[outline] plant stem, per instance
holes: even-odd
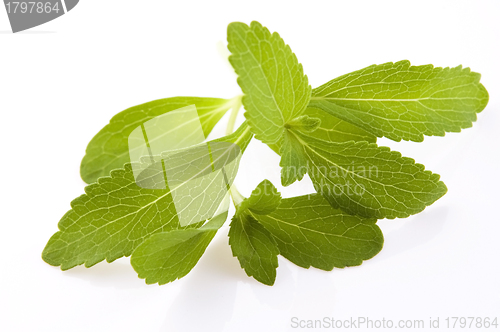
[[[236,122],[237,116],[242,105],[241,100],[242,96],[238,96],[232,99],[234,100],[229,120],[228,121],[226,129],[226,135],[229,135],[233,133],[235,124]],[[229,191],[235,208],[239,206],[244,199],[244,196],[241,195],[233,183]]]
[[[234,98],[233,99],[233,104],[229,120],[226,129],[226,135],[229,135],[233,133],[235,124],[239,110],[240,109],[242,105],[241,100],[242,96],[238,96]]]
[[[233,184],[230,189],[230,193],[233,203],[236,209],[241,203],[242,203],[245,198],[237,189],[237,187]]]

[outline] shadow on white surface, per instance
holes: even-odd
[[[178,282],[180,286],[179,293],[167,311],[166,318],[160,331],[252,331],[269,328],[270,321],[276,324],[277,331],[288,325],[293,314],[317,314],[318,310],[325,313],[333,312],[335,293],[332,272],[326,272],[312,268],[304,269],[296,266],[280,256],[275,285],[271,287],[262,284],[247,276],[240,266],[236,258],[232,256],[230,248],[227,243],[227,236],[225,232],[221,232],[208,249],[198,264],[188,276]],[[254,317],[260,317],[262,321],[257,321]]]
[[[290,316],[315,317],[329,316],[333,314],[336,302],[335,273],[341,273],[345,270],[335,268],[331,271],[324,271],[313,268],[305,269],[301,268],[297,268],[297,273],[295,283],[293,290],[293,298],[291,302],[291,306],[289,310]]]
[[[385,241],[384,247],[378,257],[376,256],[377,260],[384,260],[403,253],[407,251],[425,244],[440,234],[443,230],[449,211],[449,207],[437,207],[422,212],[422,213],[412,216],[407,219],[385,220],[379,225],[384,233]],[[400,228],[390,231],[385,231],[383,223],[399,223],[403,223]]]
[[[184,278],[176,282],[180,283],[180,291],[167,312],[166,318],[161,331],[204,331],[209,327],[211,331],[222,331],[226,322],[232,318],[237,289],[237,284],[246,277],[244,272],[240,269],[236,258],[231,257],[230,248],[227,242],[227,236],[221,237],[225,233],[222,229],[193,270]]]
[[[129,262],[129,258],[125,257],[117,260],[111,263],[101,262],[90,268],[86,268],[82,265],[63,272],[65,275],[71,277],[90,282],[91,285],[104,288],[127,289],[134,289],[143,287],[143,288],[147,287],[143,279],[139,279],[136,273]]]

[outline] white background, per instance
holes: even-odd
[[[500,1],[333,2],[329,1],[166,1],[82,0],[69,14],[20,34],[11,34],[6,12],[0,7],[0,55],[1,169],[0,288],[0,331],[292,331],[291,318],[307,319],[367,317],[374,319],[409,320],[439,318],[443,328],[447,316],[500,317],[500,228],[499,207],[500,49]],[[275,287],[265,286],[246,276],[227,244],[227,227],[221,230],[198,265],[187,277],[166,286],[146,285],[136,274],[126,258],[87,269],[81,266],[64,272],[43,262],[40,255],[48,239],[57,229],[57,222],[68,209],[70,201],[83,193],[84,184],[79,177],[79,164],[89,140],[116,113],[131,106],[159,98],[181,95],[231,97],[240,93],[234,74],[221,54],[225,46],[227,24],[235,20],[247,23],[256,19],[273,31],[278,31],[299,57],[313,88],[340,75],[376,63],[409,59],[416,65],[456,66],[462,64],[482,74],[482,81],[490,93],[490,102],[473,127],[458,134],[426,138],[424,143],[397,143],[381,138],[378,143],[395,148],[440,175],[450,190],[444,197],[423,212],[410,218],[378,221],[385,235],[385,246],[381,253],[361,266],[328,272],[300,268],[281,258]],[[288,197],[313,190],[307,179],[286,189],[279,187],[279,158],[260,142],[253,141],[244,156],[236,183],[245,196],[264,178],[269,178]],[[222,135],[224,123],[214,133]]]

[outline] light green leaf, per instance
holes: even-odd
[[[238,258],[241,266],[245,271],[249,277],[253,277],[260,282],[270,286],[274,284],[276,277],[276,269],[278,266],[278,261],[277,257],[279,253],[276,242],[266,229],[261,225],[251,216],[245,213],[234,216],[230,225],[229,240],[233,255]]]
[[[109,262],[113,261],[123,256],[129,256],[133,250],[152,234],[181,228],[173,198],[184,186],[177,183],[174,189],[170,190],[167,185],[161,189],[147,189],[137,184],[131,164],[125,164],[124,168],[112,171],[110,177],[99,178],[97,182],[85,188],[85,194],[74,200],[71,204],[72,209],[65,214],[59,223],[59,231],[52,236],[45,248],[42,255],[43,259],[48,263],[66,270],[81,264],[89,267],[105,259]],[[210,142],[229,142],[238,145],[243,153],[252,137],[249,127],[245,123],[233,134]],[[163,175],[162,170],[153,167],[150,174],[140,181],[145,183],[150,179],[155,179],[159,172]],[[197,201],[190,198],[185,210],[192,211],[198,211]],[[210,169],[219,162],[215,159],[211,164],[204,166]],[[225,159],[224,155],[218,154],[218,158]],[[191,163],[196,164],[196,160],[192,158]],[[219,206],[215,198],[213,204]],[[194,192],[198,188],[191,187]],[[198,175],[192,174],[193,179]],[[200,174],[205,170],[201,169]]]
[[[320,109],[308,106],[304,114],[310,117],[320,119],[320,123],[317,129],[307,134],[310,135],[309,136],[328,141],[337,142],[344,142],[352,140],[357,141],[361,141],[376,142],[376,136],[368,133],[364,130],[356,126],[331,115],[328,113]],[[281,148],[283,141],[272,144],[268,144],[269,147],[278,154],[281,155]]]
[[[356,141],[366,141],[375,143],[377,139],[375,136],[358,127],[340,119],[320,109],[312,107],[307,107],[305,114],[313,118],[318,118],[321,122],[317,129],[307,134],[310,136],[321,140],[325,140],[335,142],[344,142],[353,140]]]
[[[302,115],[288,122],[285,126],[288,129],[294,129],[299,130],[303,132],[310,133],[318,129],[322,121],[318,118],[311,117],[307,115]]]
[[[284,187],[293,184],[296,180],[300,181],[307,172],[307,160],[305,154],[301,152],[302,148],[301,144],[293,134],[287,130],[286,130],[280,152],[281,158],[280,162],[281,170],[281,182]]]
[[[254,213],[259,214],[266,214],[270,213],[276,209],[279,205],[281,201],[281,195],[273,184],[268,180],[264,180],[255,188],[250,197],[245,199],[237,209],[242,212],[247,209]]]
[[[303,147],[295,153],[303,153],[307,160],[308,173],[315,187],[316,191],[322,194],[334,208],[340,208],[349,213],[372,218],[403,218],[420,212],[445,194],[447,189],[443,182],[439,180],[439,175],[426,170],[423,165],[415,163],[413,159],[401,156],[399,152],[392,151],[386,147],[379,147],[375,143],[361,142],[332,142],[319,140],[296,131],[291,131]]]
[[[276,32],[272,34],[259,23],[254,21],[250,26],[239,22],[231,23],[228,27],[228,47],[232,55],[228,58],[238,75],[238,82],[244,94],[242,101],[246,111],[245,115],[256,137],[265,143],[272,144],[281,140],[286,123],[302,114],[310,100],[311,90],[307,78],[304,74],[302,66],[298,61],[295,55]]]
[[[307,133],[312,133],[317,129],[321,123],[320,118],[312,118],[307,115],[303,115],[292,120],[284,126],[286,127],[280,153],[281,157],[280,164],[281,168],[281,182],[283,186],[287,186],[293,184],[296,180],[300,181],[307,172],[306,158],[305,158],[303,153],[296,153],[295,151],[301,149],[300,144],[294,136],[288,131],[291,129]]]
[[[308,107],[306,111],[307,114],[294,119],[287,125],[281,145],[281,150],[276,151],[282,156],[280,161],[281,171],[281,182],[284,187],[293,184],[296,180],[300,181],[307,172],[307,159],[302,151],[301,143],[290,133],[288,129],[294,130],[306,133],[309,137],[317,138],[324,141],[342,142],[352,140],[376,141],[376,137],[353,125],[334,117],[319,109]],[[269,145],[273,149],[277,149],[280,144]]]
[[[216,124],[229,109],[236,103],[236,99],[229,100],[216,98],[186,97],[174,97],[152,101],[147,103],[132,107],[119,113],[112,118],[109,124],[104,127],[90,142],[87,147],[85,155],[81,163],[80,173],[83,180],[87,183],[93,183],[100,177],[109,175],[111,170],[122,168],[125,163],[130,162],[128,144],[128,138],[134,129],[146,122],[160,115],[194,104],[196,107],[199,119],[206,138]]]
[[[131,264],[138,274],[139,278],[144,278],[147,284],[152,284],[157,283],[160,285],[180,279],[189,273],[197,263],[214,237],[217,231],[223,224],[227,217],[227,211],[213,218],[203,226],[197,229],[181,229],[158,233],[151,236],[133,251],[131,258]]]
[[[423,141],[423,135],[444,136],[446,132],[459,132],[463,129],[471,127],[476,118],[476,114],[482,111],[488,103],[488,94],[483,85],[479,83],[480,75],[460,66],[453,68],[435,68],[431,65],[411,66],[409,61],[405,61],[375,65],[341,76],[313,90],[310,106],[320,108],[341,119],[358,126],[379,137],[384,136],[396,141],[404,140]]]
[[[340,268],[359,265],[365,260],[372,258],[383,248],[383,236],[381,231],[375,223],[376,219],[365,219],[361,217],[347,214],[337,209],[332,208],[326,200],[319,194],[314,194],[298,197],[283,199],[279,207],[269,215],[253,215],[272,235],[277,242],[280,254],[292,262],[304,268],[314,267],[325,270],[331,270],[335,267]]]
[[[250,197],[246,199],[237,207],[237,211],[230,224],[229,241],[232,250],[233,256],[237,257],[242,268],[246,271],[247,275],[267,285],[273,285],[275,281],[278,264],[277,256],[279,253],[276,242],[267,230],[254,219],[250,214],[263,215],[273,212],[279,205],[281,201],[281,195],[270,181],[264,179],[256,188],[252,193]]]

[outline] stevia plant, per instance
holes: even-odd
[[[480,82],[480,75],[460,66],[452,68],[435,68],[431,65],[411,66],[409,61],[373,65],[334,79],[312,90],[295,55],[276,32],[272,34],[257,21],[248,25],[235,22],[228,26],[229,61],[236,71],[243,96],[228,100],[215,98],[177,97],[154,101],[130,108],[116,115],[89,143],[81,165],[81,176],[88,184],[84,194],[71,202],[71,208],[59,222],[59,230],[51,237],[42,254],[44,261],[65,270],[83,264],[90,267],[106,259],[109,263],[123,256],[131,256],[131,265],[147,283],[164,284],[185,276],[195,266],[219,228],[226,222],[227,212],[196,224],[182,226],[172,199],[175,189],[149,189],[137,185],[129,158],[127,138],[134,129],[151,119],[189,105],[195,104],[204,134],[208,135],[225,113],[232,109],[227,136],[209,142],[234,143],[242,154],[254,136],[281,156],[281,182],[286,187],[308,174],[316,190],[316,194],[283,199],[271,182],[263,180],[247,199],[242,197],[233,185],[230,190],[236,210],[230,224],[229,241],[233,254],[248,275],[267,285],[274,285],[279,254],[301,267],[328,270],[358,265],[376,255],[383,247],[383,235],[376,223],[377,219],[405,218],[420,212],[444,195],[447,189],[439,176],[397,152],[376,144],[377,137],[422,142],[425,136],[444,136],[446,132],[458,132],[471,126],[488,102],[488,93]],[[236,114],[243,104],[246,121],[233,133]],[[199,209],[194,200],[188,209]]]

